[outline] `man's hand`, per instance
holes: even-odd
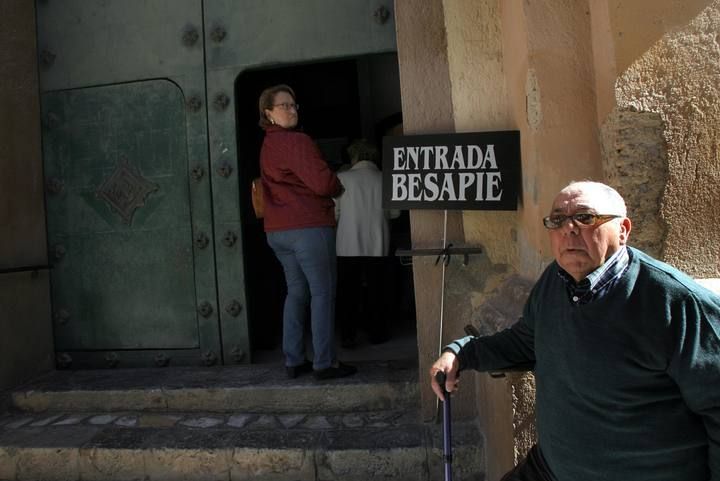
[[[444,400],[444,396],[441,387],[437,384],[436,376],[438,372],[444,372],[446,377],[445,389],[448,393],[455,391],[458,386],[459,376],[458,372],[459,368],[459,363],[455,354],[451,352],[444,352],[441,356],[432,366],[429,373],[431,378],[431,387],[439,399]]]

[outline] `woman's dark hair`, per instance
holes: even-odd
[[[265,115],[264,111],[267,109],[272,110],[276,94],[280,92],[285,92],[289,94],[296,100],[295,91],[289,86],[284,84],[280,84],[265,89],[261,94],[258,101],[259,111],[259,125],[264,128],[272,124]]]

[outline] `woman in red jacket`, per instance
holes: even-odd
[[[291,378],[312,370],[316,379],[327,379],[347,376],[356,373],[356,368],[337,361],[335,348],[334,329],[336,282],[335,222],[333,197],[340,195],[343,189],[335,174],[330,170],[312,139],[304,133],[294,130],[298,122],[298,107],[293,89],[286,85],[278,85],[264,90],[259,99],[260,125],[265,131],[260,160],[264,202],[264,227],[269,245],[283,266],[287,287],[283,316],[283,347],[287,375]],[[311,325],[314,356],[313,362],[307,361],[303,336],[308,302],[311,309]]]

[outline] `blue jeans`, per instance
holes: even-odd
[[[305,346],[303,337],[308,302],[310,304],[312,340],[314,354],[313,365],[315,370],[329,368],[336,358],[334,336],[335,303],[337,278],[336,263],[335,230],[331,227],[315,227],[272,232],[267,233],[268,243],[283,266],[287,288],[283,314],[283,348],[286,366],[297,366],[305,362]]]

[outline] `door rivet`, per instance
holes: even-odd
[[[54,63],[56,58],[56,54],[49,50],[44,49],[40,53],[39,57],[41,65],[45,68],[51,68]]]
[[[183,33],[182,38],[182,43],[187,47],[191,47],[195,45],[199,39],[199,34],[197,28],[193,26],[188,26]]]
[[[238,363],[242,361],[244,359],[245,355],[244,351],[242,349],[239,345],[235,345],[231,351],[231,355],[234,361]]]
[[[227,231],[224,236],[223,239],[224,246],[231,247],[234,245],[237,240],[237,235],[233,232],[231,231]]]
[[[209,243],[209,239],[208,238],[204,232],[199,232],[201,233],[196,234],[194,242],[195,246],[199,249],[203,249],[206,248]]]
[[[226,94],[221,92],[215,96],[213,103],[215,110],[222,112],[228,107],[230,102],[230,98]]]
[[[47,180],[46,185],[47,192],[51,194],[57,195],[63,192],[64,186],[64,182],[57,178],[52,178]]]
[[[213,29],[211,33],[211,39],[216,43],[220,43],[226,38],[227,32],[225,28],[221,25],[216,25]]]
[[[217,361],[217,357],[213,351],[205,351],[201,356],[201,363],[206,366],[210,366],[214,365]]]
[[[56,364],[58,368],[62,369],[66,369],[71,367],[73,359],[68,353],[58,353],[56,356]]]
[[[375,20],[378,24],[383,25],[387,22],[390,16],[390,11],[384,6],[379,6],[375,11],[373,15]]]
[[[169,365],[170,359],[170,358],[163,353],[160,353],[156,355],[154,360],[156,365],[159,367],[165,367]]]
[[[65,325],[69,322],[71,315],[68,309],[64,308],[60,308],[55,311],[53,318],[56,324],[61,325]]]
[[[237,317],[240,313],[242,309],[242,305],[236,300],[231,301],[226,307],[226,312],[232,316]]]
[[[113,352],[110,352],[106,354],[105,359],[107,366],[111,368],[116,368],[119,363],[119,358],[117,353]]]
[[[45,125],[48,130],[52,130],[58,127],[60,123],[60,121],[59,116],[52,112],[48,112],[45,118]]]
[[[199,313],[204,317],[206,318],[210,316],[213,312],[213,308],[211,304],[207,301],[203,301],[200,305],[198,309]]]
[[[66,249],[63,244],[58,244],[54,246],[52,250],[52,254],[55,259],[55,260],[60,261],[66,254]]]
[[[227,178],[231,175],[233,170],[231,165],[225,162],[220,165],[217,169],[217,173],[222,177]]]
[[[201,180],[204,175],[204,169],[200,166],[196,166],[192,168],[191,175],[193,179],[197,182]]]
[[[199,111],[201,109],[202,105],[202,101],[199,96],[195,95],[192,95],[186,102],[186,107],[189,111],[194,113]]]

